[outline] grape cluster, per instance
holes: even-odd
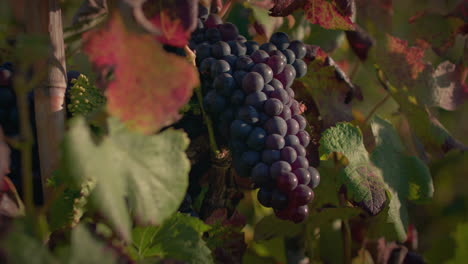
[[[67,109],[69,113],[73,116],[78,115],[86,115],[103,106],[106,102],[106,98],[98,88],[90,83],[88,79],[85,75],[81,74],[74,78],[68,81],[72,84],[71,88],[67,89],[67,97],[69,101],[67,105]]]
[[[267,207],[272,207],[278,217],[300,223],[308,216],[308,204],[314,197],[313,189],[319,184],[320,177],[318,171],[309,165],[306,155],[306,148],[310,142],[310,136],[306,130],[307,123],[305,118],[301,115],[303,110],[300,103],[294,99],[294,91],[291,86],[295,78],[303,77],[307,71],[307,66],[303,59],[306,54],[306,47],[301,41],[290,41],[286,33],[279,32],[272,35],[269,42],[260,45],[253,41],[248,41],[244,36],[240,35],[236,26],[230,23],[223,23],[216,14],[209,14],[202,6],[197,29],[193,32],[190,47],[196,52],[196,61],[201,77],[205,109],[219,126],[220,135],[228,142],[233,158],[233,165],[240,176],[249,177],[260,189],[257,196],[260,203]]]

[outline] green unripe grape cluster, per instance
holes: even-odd
[[[81,115],[85,116],[98,109],[105,105],[106,99],[102,92],[94,85],[90,83],[88,78],[84,75],[80,74],[78,78],[71,81],[73,85],[67,95],[69,98],[70,102],[67,107],[72,116]]]

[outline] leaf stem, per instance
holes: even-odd
[[[390,93],[386,93],[388,94],[376,104],[372,109],[367,116],[364,121],[365,124],[369,123],[368,122],[379,108],[391,97]]]

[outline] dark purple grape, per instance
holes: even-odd
[[[296,160],[292,163],[292,169],[295,170],[299,168],[307,168],[309,167],[309,163],[307,159],[303,156],[298,156]]]
[[[288,48],[294,52],[296,59],[303,59],[305,56],[307,52],[307,50],[305,44],[300,41],[296,40],[291,42]]]
[[[285,136],[287,131],[287,126],[286,122],[283,118],[276,116],[274,116],[267,121],[264,126],[266,131],[269,133],[267,134],[278,134],[282,136]]]
[[[286,146],[300,145],[298,144],[300,144],[300,142],[297,136],[295,135],[287,135],[286,137],[285,135],[285,140]]]
[[[207,8],[203,5],[199,4],[198,7],[198,16],[200,20],[204,21],[208,18],[209,14],[209,12]]]
[[[238,41],[245,44],[247,41],[247,40],[244,36],[240,35],[235,39]]]
[[[267,150],[269,149],[262,151],[262,161],[267,164],[271,164],[279,160],[280,160],[280,151],[278,150]]]
[[[271,98],[275,98],[279,100],[284,104],[288,104],[291,99],[288,94],[284,89],[275,89],[270,95]]]
[[[280,150],[281,159],[291,164],[296,160],[297,156],[297,154],[293,147],[287,146]]]
[[[220,59],[223,57],[228,55],[231,54],[231,49],[228,43],[227,43],[223,41],[219,41],[212,45],[211,49],[211,53],[215,58]]]
[[[291,193],[290,191],[289,197],[291,201],[291,204],[300,206],[308,204],[313,198],[314,194],[312,190],[308,186],[301,184],[299,184]]]
[[[244,102],[245,97],[245,93],[241,90],[239,89],[235,89],[230,98],[231,100],[231,104],[238,105],[242,105]]]
[[[273,56],[278,56],[283,60],[286,65],[287,63],[287,59],[285,55],[279,50],[274,50],[268,53],[270,57]]]
[[[271,180],[269,173],[269,166],[264,163],[261,162],[256,164],[253,168],[251,172],[251,177],[253,182],[258,186],[266,186]]]
[[[268,43],[262,43],[264,44],[260,45],[260,50],[263,50],[267,52],[268,53],[274,50],[277,50],[277,47],[271,43],[267,42]]]
[[[203,100],[204,106],[208,112],[215,114],[219,114],[220,113],[225,109],[226,105],[226,101],[224,97],[218,94],[215,90],[212,90],[206,94]]]
[[[242,120],[248,124],[254,124],[258,122],[259,120],[259,114],[256,109],[252,106],[246,105],[242,106],[241,106],[238,111],[237,116],[238,119]]]
[[[287,193],[291,191],[297,187],[298,183],[298,181],[296,177],[293,173],[289,172],[288,173],[280,174],[276,179],[276,187],[281,191],[285,193]]]
[[[272,200],[271,204],[272,208],[279,210],[284,209],[287,207],[288,203],[288,196],[276,189],[272,191]]]
[[[309,167],[308,170],[310,174],[310,181],[308,185],[310,188],[314,189],[319,185],[320,181],[320,174],[317,169],[313,167]]]
[[[224,73],[219,75],[215,78],[213,82],[213,86],[221,95],[226,96],[226,97],[231,95],[231,94],[234,90],[236,86],[234,78],[229,74],[228,73]]]
[[[274,212],[275,216],[279,218],[280,219],[285,220],[289,220],[291,212],[288,208],[284,208],[286,209],[276,210],[275,208]]]
[[[294,67],[288,64],[289,65],[286,65],[283,71],[275,76],[275,78],[279,80],[283,85],[285,87],[290,87],[292,84],[294,80],[295,76],[295,71]]]
[[[286,122],[288,127],[287,134],[290,135],[296,135],[299,131],[299,126],[298,122],[294,119],[288,119]]]
[[[282,83],[278,80],[274,78],[269,84],[275,88],[276,89],[284,89],[284,87]]]
[[[224,60],[218,60],[214,62],[213,62],[210,69],[211,73],[211,77],[214,78],[220,74],[225,73],[231,73],[231,68],[228,62]]]
[[[270,134],[272,135],[268,135],[266,139],[265,146],[268,149],[278,150],[282,149],[285,145],[284,137],[278,134]]]
[[[296,77],[299,78],[300,78],[306,75],[307,71],[307,64],[302,60],[298,59],[297,58],[293,64],[292,64],[296,71]]]
[[[259,73],[255,72],[250,72],[245,75],[245,76],[242,81],[242,89],[248,94],[253,93],[259,91],[261,91],[265,83],[263,78]]]
[[[272,70],[274,75],[276,75],[283,71],[286,64],[286,62],[279,56],[275,55],[268,58],[267,63],[267,64]]]
[[[270,189],[266,188],[260,188],[260,189],[257,194],[257,199],[260,203],[262,205],[266,207],[271,207],[272,205],[272,193]]]
[[[291,211],[289,219],[295,223],[300,223],[304,221],[308,216],[309,214],[309,210],[307,205],[303,205],[305,206],[300,206],[293,209]]]
[[[299,139],[301,145],[305,147],[307,147],[309,145],[310,141],[310,136],[308,132],[302,130],[298,132],[297,136]]]
[[[295,93],[293,89],[289,87],[285,89],[290,97],[290,98],[294,98],[295,97]]]
[[[306,155],[306,150],[303,146],[298,144],[295,144],[291,146],[296,150],[297,155],[300,156],[305,157]]]
[[[264,113],[262,112],[260,112],[260,120],[259,125],[263,126],[270,117]]]
[[[231,137],[239,139],[245,139],[249,134],[252,130],[252,126],[241,120],[235,120],[231,123],[230,130]]]
[[[253,61],[250,57],[246,56],[239,56],[236,62],[235,67],[236,70],[249,71],[250,71],[253,66],[254,66],[254,62]]]
[[[291,165],[285,161],[281,161],[281,160],[273,163],[270,168],[270,176],[272,179],[276,179],[280,174],[287,173],[291,171]]]
[[[222,59],[228,62],[231,67],[231,69],[233,69],[236,61],[237,61],[237,56],[231,54],[223,57],[222,58]]]
[[[279,116],[286,120],[286,121],[291,119],[291,115],[292,117],[290,107],[284,107],[282,112]]]
[[[289,45],[289,38],[287,34],[283,32],[275,32],[270,38],[270,42],[274,44],[279,50],[285,50]]]
[[[211,43],[215,43],[222,40],[221,35],[218,29],[216,28],[208,28],[205,32],[205,38]]]
[[[267,95],[264,93],[260,91],[256,92],[255,92],[248,95],[247,96],[245,100],[245,104],[254,106],[255,107],[260,110],[262,110],[264,102],[267,100]]]
[[[245,71],[235,71],[233,75],[234,79],[235,79],[236,83],[239,87],[242,87],[242,83],[244,78],[247,74],[247,72]]]
[[[222,40],[227,41],[235,40],[238,37],[239,33],[238,28],[233,24],[229,22],[225,22],[227,23],[221,24],[218,27]]]
[[[228,43],[231,48],[231,53],[234,55],[239,56],[246,55],[247,49],[244,43],[237,41],[229,41]]]
[[[290,107],[292,115],[300,115],[301,113],[299,101],[298,103],[297,101],[293,99]]]
[[[205,59],[209,57],[211,57],[211,45],[210,45],[207,43],[203,43],[199,45],[198,45],[195,50],[197,62],[201,62]]]
[[[296,57],[293,51],[289,49],[286,49],[282,51],[285,56],[287,59],[287,63],[290,64],[294,63],[294,62],[296,59]]]
[[[247,146],[252,149],[255,150],[259,151],[263,149],[265,145],[266,135],[267,137],[265,130],[259,127],[257,127],[253,129],[253,130],[249,135],[247,138]]]
[[[233,108],[227,108],[221,113],[220,117],[220,121],[228,121],[229,123],[229,124],[233,121],[235,117],[234,110]]]
[[[238,158],[234,158],[233,161],[234,168],[236,169],[237,174],[241,177],[249,177],[251,172],[252,167],[247,164],[244,161],[243,163],[242,155]]]
[[[245,42],[245,43],[247,50],[247,55],[250,55],[256,51],[259,50],[259,46],[257,42],[253,41],[249,41]]]
[[[199,67],[199,72],[203,75],[211,76],[210,75],[211,69],[211,65],[217,60],[212,57],[208,57],[208,58],[203,59]]]
[[[294,119],[298,122],[299,126],[300,131],[301,130],[304,130],[307,124],[307,122],[305,118],[301,115],[296,115],[292,117],[294,118],[292,119]]]
[[[263,91],[268,97],[271,93],[272,92],[276,89],[274,87],[268,84],[265,84],[264,88],[262,89],[262,93]]]
[[[266,62],[269,57],[268,53],[263,50],[258,50],[254,52],[250,56],[254,63],[262,63]]]
[[[271,98],[267,100],[266,101],[264,105],[264,111],[267,115],[274,116],[281,114],[281,113],[283,110],[283,103],[279,100],[275,98]]]
[[[257,63],[250,71],[257,72],[264,78],[264,82],[267,83],[269,83],[273,78],[273,72],[272,70],[267,64],[263,63]]]
[[[311,176],[309,170],[304,168],[300,168],[293,170],[293,172],[297,178],[299,184],[308,185],[311,179]]]
[[[232,140],[230,143],[230,147],[233,152],[233,155],[238,156],[242,154],[243,153],[249,149],[243,140]]]
[[[254,151],[247,151],[243,153],[241,157],[241,161],[248,166],[251,167],[255,166],[260,160],[260,155],[258,152]]]
[[[208,28],[214,28],[218,26],[220,24],[222,24],[222,20],[218,15],[211,13],[213,14],[209,14],[205,22],[205,27]]]

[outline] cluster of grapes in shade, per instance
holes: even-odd
[[[201,7],[197,29],[193,32],[189,47],[196,52],[196,61],[201,77],[205,109],[218,125],[219,133],[228,143],[232,154],[234,167],[240,176],[249,177],[259,189],[257,198],[263,206],[272,207],[279,218],[298,222],[304,221],[309,214],[307,205],[314,197],[313,189],[319,184],[320,178],[318,171],[309,165],[306,155],[306,148],[310,142],[310,136],[306,130],[307,123],[302,114],[301,104],[294,97],[294,91],[291,86],[295,78],[303,77],[307,71],[307,66],[303,59],[306,54],[306,47],[301,41],[291,41],[286,33],[279,32],[272,35],[269,42],[260,45],[254,41],[248,41],[244,36],[240,35],[236,26],[230,23],[223,23],[216,14],[209,14]]]

